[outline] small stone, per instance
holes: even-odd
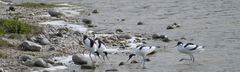
[[[116,31],[116,33],[120,33],[124,31],[121,29],[116,29],[115,33]]]
[[[82,19],[82,22],[86,24],[92,24],[92,21],[89,19]]]
[[[167,28],[167,30],[169,29],[173,29],[175,28],[171,26],[167,26],[166,30]]]
[[[47,38],[43,37],[38,37],[37,40],[37,42],[40,42],[38,43],[42,45],[46,45],[50,44],[50,42]]]
[[[165,42],[169,42],[172,41],[168,38],[165,38],[161,41]]]
[[[141,22],[138,22],[137,25],[143,25],[145,23]]]
[[[146,44],[148,43],[144,41],[141,43]]]
[[[55,47],[51,47],[47,50],[50,51],[55,51],[57,49]]]
[[[34,64],[35,63],[31,60],[28,60],[24,62],[23,65],[29,66],[33,66]]]
[[[30,60],[32,60],[33,57],[29,55],[23,55],[21,56],[20,57],[20,61],[25,61],[23,62]]]
[[[90,27],[98,27],[96,25],[90,24],[86,26]]]
[[[93,13],[99,13],[97,9],[96,9],[91,12]]]
[[[162,38],[157,34],[153,34],[152,37],[153,39],[157,39]]]
[[[97,67],[93,65],[89,65],[85,64],[83,65],[81,65],[81,69],[95,69]]]
[[[45,62],[52,64],[55,64],[54,60],[50,59],[46,59]]]
[[[131,39],[132,37],[132,36],[128,34],[123,34],[125,35],[119,35],[118,38]]]
[[[147,62],[152,61],[148,58],[144,60]]]
[[[45,70],[42,71],[45,72],[49,72],[51,71]]]
[[[120,66],[126,64],[124,62],[120,62],[119,65]]]
[[[56,36],[61,37],[63,37],[63,34],[59,32],[56,34]]]
[[[118,71],[117,69],[109,69],[105,70],[105,72],[107,72]]]
[[[160,35],[159,37],[160,39],[164,39],[168,37],[165,35]]]
[[[138,63],[136,60],[133,60],[129,63],[133,64]]]
[[[121,19],[121,21],[125,21],[125,19]]]
[[[15,11],[15,8],[12,6],[10,6],[9,9],[9,11]]]

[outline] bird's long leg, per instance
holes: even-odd
[[[193,63],[194,63],[195,59],[193,55],[190,55],[190,57]]]
[[[143,68],[147,68],[145,66],[145,56],[142,56],[143,60],[142,61]]]
[[[89,56],[93,64],[93,60],[91,56],[91,52],[90,51]]]

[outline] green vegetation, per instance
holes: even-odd
[[[15,6],[20,6],[30,8],[47,8],[58,7],[62,7],[64,6],[54,4],[40,3],[32,3],[28,2],[26,3],[18,4]]]
[[[0,19],[0,36],[6,35],[4,34],[11,35],[8,37],[14,39],[18,39],[21,38],[19,39],[26,37],[24,38],[28,38],[32,36],[37,34],[42,33],[42,28],[28,24],[27,23],[17,19]]]

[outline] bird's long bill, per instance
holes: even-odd
[[[136,55],[134,54],[130,54],[129,56],[129,60],[128,58],[127,62],[134,56]]]

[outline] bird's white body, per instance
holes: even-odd
[[[92,39],[91,39],[87,37],[88,38],[83,38],[83,40],[84,48],[91,52],[95,52],[97,50],[97,46]]]
[[[156,47],[152,46],[139,46],[141,47],[137,47],[135,50],[135,52],[137,55],[145,57],[145,56],[154,50],[155,50]]]
[[[177,48],[178,51],[185,54],[192,54],[196,52],[199,52],[204,50],[203,47],[204,46],[199,46],[194,44],[188,45],[190,44],[186,45],[188,44],[180,44],[182,45],[178,45]]]

